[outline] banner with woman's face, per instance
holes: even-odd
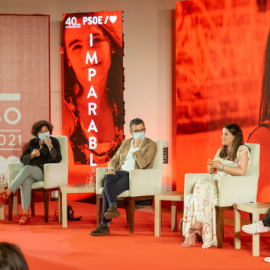
[[[176,1],[176,103],[177,137],[177,185],[179,190],[183,190],[185,174],[207,172],[207,160],[214,158],[215,154],[222,144],[221,136],[223,126],[229,123],[237,123],[243,131],[245,142],[261,144],[260,175],[258,191],[258,201],[266,201],[270,191],[270,179],[268,171],[268,158],[270,146],[270,111],[269,107],[270,84],[268,80],[263,79],[263,70],[265,65],[269,67],[264,74],[270,74],[270,37],[267,42],[270,26],[270,11],[267,1],[238,1],[228,0],[219,2],[198,0],[194,1]],[[261,92],[264,80],[266,88]]]
[[[70,165],[76,165],[105,166],[117,151],[123,139],[123,56],[122,21],[123,15],[122,11],[108,12],[98,12],[66,14],[63,15],[63,38],[64,44],[63,67],[64,86],[62,98],[62,126],[63,134],[68,136],[70,146],[69,150]],[[87,170],[89,174],[89,166]]]

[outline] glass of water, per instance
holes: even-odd
[[[95,187],[95,177],[91,177],[90,180],[89,187]]]
[[[91,177],[87,177],[86,180],[86,187],[90,187]]]

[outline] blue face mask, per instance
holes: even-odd
[[[38,136],[40,140],[44,141],[46,138],[47,135],[49,138],[50,134],[49,132],[44,132],[46,133],[39,133]]]
[[[144,140],[145,136],[144,132],[139,132],[137,133],[133,133],[133,138],[135,139],[142,138],[140,139]]]

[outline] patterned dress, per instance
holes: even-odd
[[[202,248],[207,248],[213,246],[217,246],[216,229],[216,214],[215,207],[217,204],[217,181],[225,176],[233,176],[223,171],[219,171],[212,177],[203,179],[199,179],[195,185],[194,189],[192,194],[185,196],[184,203],[184,211],[182,233],[184,237],[188,237],[190,227],[194,224],[196,220],[203,223],[202,234],[203,244]],[[238,167],[238,163],[241,155],[246,152],[248,152],[248,165],[250,164],[251,158],[249,150],[247,146],[242,145],[238,148],[236,160],[231,161],[226,158],[220,158],[219,155],[221,148],[217,151],[214,159],[219,161],[226,166],[234,167]]]

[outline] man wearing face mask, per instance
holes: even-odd
[[[130,121],[130,134],[134,137],[132,138],[123,140],[122,144],[108,165],[108,171],[104,178],[103,201],[103,215],[101,224],[93,231],[90,234],[94,236],[99,236],[106,235],[110,233],[108,226],[112,218],[116,218],[120,216],[120,213],[117,209],[117,196],[129,188],[129,171],[136,169],[152,169],[154,160],[157,150],[157,146],[155,142],[150,139],[145,137],[145,133],[146,129],[143,120],[137,118]]]

